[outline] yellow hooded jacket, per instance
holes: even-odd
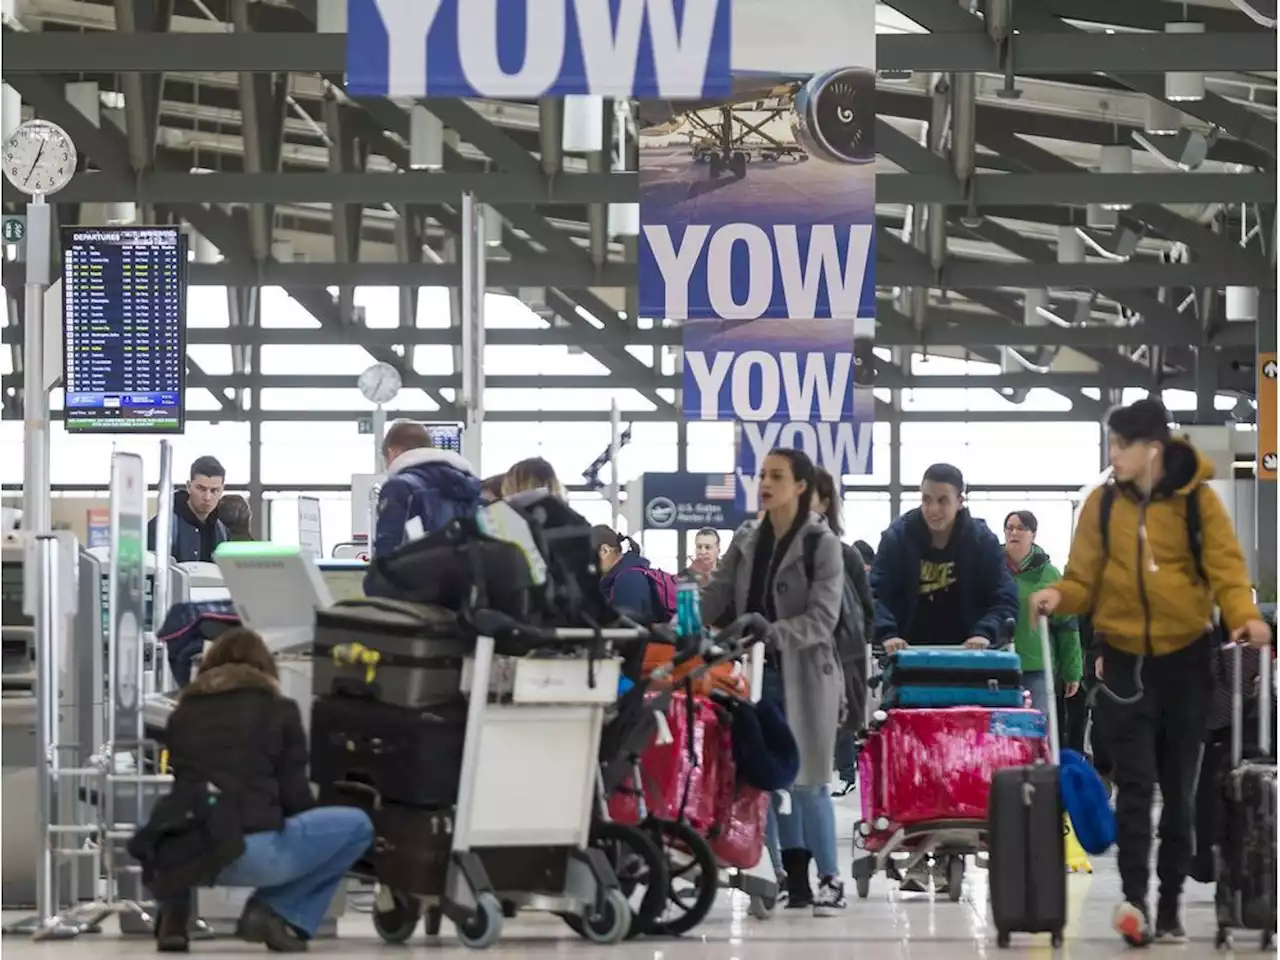
[[[1164,655],[1186,647],[1200,636],[1210,623],[1215,602],[1228,628],[1234,630],[1261,616],[1253,599],[1251,582],[1232,522],[1219,496],[1206,483],[1213,475],[1213,465],[1182,438],[1175,438],[1165,447],[1164,474],[1144,509],[1140,493],[1129,484],[1119,484],[1110,517],[1109,556],[1104,556],[1099,514],[1104,487],[1093,491],[1083,505],[1072,542],[1069,560],[1058,588],[1063,596],[1057,613],[1068,615],[1092,614],[1093,628],[1113,647],[1132,654]],[[1210,582],[1205,585],[1197,574],[1186,523],[1188,497],[1197,496],[1201,519],[1202,563]],[[1146,537],[1139,536],[1144,510]]]

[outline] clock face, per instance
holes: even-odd
[[[19,190],[30,195],[46,195],[54,193],[65,187],[75,173],[77,154],[70,138],[60,126],[43,120],[35,120],[22,124],[5,143],[3,165],[5,176]]]
[[[395,398],[402,385],[401,377],[394,367],[385,363],[378,363],[365,370],[359,377],[358,386],[363,396],[372,403],[383,404]]]

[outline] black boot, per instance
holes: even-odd
[[[274,952],[306,952],[308,948],[307,941],[290,925],[261,902],[250,899],[246,906],[237,926],[237,936],[247,942],[266,945],[268,949]]]
[[[191,917],[190,897],[185,895],[157,904],[158,915],[155,922],[155,935],[158,952],[189,952],[189,935],[188,930]]]
[[[787,909],[807,909],[813,906],[813,894],[810,882],[810,852],[802,848],[781,850],[782,861],[787,880]]]

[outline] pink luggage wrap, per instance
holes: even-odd
[[[646,805],[650,816],[667,820],[680,820],[682,803],[688,794],[683,816],[695,830],[704,833],[717,821],[718,766],[720,726],[715,706],[707,698],[694,697],[691,757],[688,700],[686,693],[678,692],[672,696],[666,715],[673,742],[659,745],[655,737],[643,751],[640,760]],[[634,825],[640,818],[632,777],[628,777],[608,801],[609,814],[615,821]]]
[[[718,731],[718,743],[719,755],[716,762],[718,784],[715,822],[707,834],[709,845],[722,866],[740,869],[750,869],[760,861],[765,841],[768,812],[770,803],[769,794],[739,780],[732,750],[732,740],[728,722],[721,722]]]
[[[1044,718],[1037,710],[959,707],[940,709],[901,709],[889,711],[883,724],[871,732],[859,759],[863,820],[872,823],[881,816],[896,826],[942,820],[986,820],[992,775],[1001,768],[1031,764],[1049,755]]]

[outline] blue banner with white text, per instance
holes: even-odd
[[[348,0],[347,91],[351,96],[464,97],[518,100],[569,95],[671,99],[702,99],[724,96],[731,90],[730,63],[733,0]]]

